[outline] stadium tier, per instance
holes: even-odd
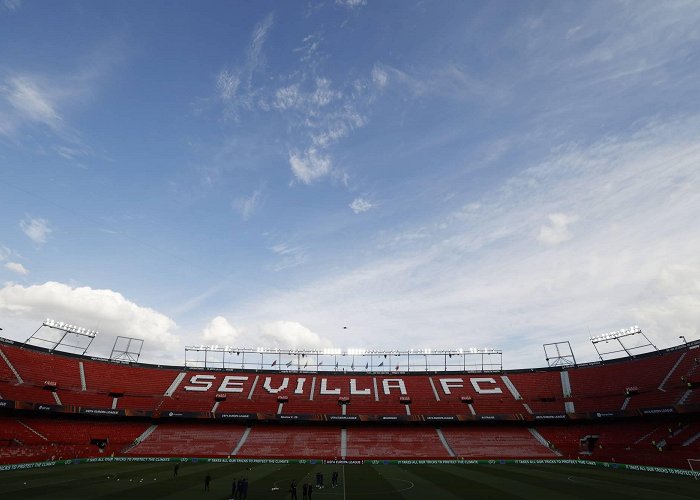
[[[102,359],[55,352],[2,339],[0,345],[0,462],[43,460],[58,456],[99,456],[105,453],[139,456],[211,456],[370,459],[407,458],[539,458],[576,457],[683,466],[685,459],[700,456],[700,408],[696,381],[700,371],[698,342],[624,359],[566,367],[495,372],[398,372],[348,373],[257,370],[208,370],[114,362]]]

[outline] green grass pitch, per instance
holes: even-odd
[[[576,465],[360,465],[307,465],[220,463],[181,463],[178,478],[173,477],[174,463],[149,463],[122,462],[72,465],[0,472],[0,499],[7,499],[204,499],[221,500],[230,498],[232,478],[248,477],[249,483],[249,500],[291,498],[288,489],[293,478],[298,482],[298,499],[302,500],[301,484],[315,482],[315,472],[323,471],[325,488],[314,491],[312,500],[370,499],[375,500],[404,499],[438,500],[465,499],[608,499],[700,499],[700,481],[690,477],[614,469],[605,469]],[[338,488],[330,487],[331,475],[335,469],[341,474]],[[209,473],[212,478],[210,492],[204,492],[204,478]]]

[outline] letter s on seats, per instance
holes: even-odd
[[[217,392],[225,393],[223,392],[239,393],[243,393],[243,382],[248,380],[248,376],[225,376]]]
[[[495,378],[471,378],[471,383],[475,391],[480,394],[501,394],[502,392],[501,388],[497,387],[487,389],[480,386],[480,384],[487,383],[492,384],[496,384]]]
[[[212,387],[212,382],[216,377],[213,375],[207,375],[199,374],[191,377],[190,382],[192,385],[185,386],[185,391],[195,391],[204,392],[208,390]]]

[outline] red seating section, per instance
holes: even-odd
[[[467,459],[481,459],[497,457],[504,458],[556,458],[555,453],[536,440],[530,432],[524,427],[502,427],[496,429],[489,427],[451,427],[443,428],[442,431],[448,443],[457,456]]]
[[[631,397],[627,409],[640,408],[675,404],[683,391],[680,381],[680,375],[674,376],[666,383],[664,392],[658,389],[663,380],[684,351],[675,351],[664,355],[624,361],[569,370],[572,391],[577,411],[595,412],[602,409],[617,410],[621,409],[625,398],[625,388],[635,386],[640,387],[640,393]]]
[[[578,458],[625,463],[644,463],[684,468],[688,468],[687,459],[696,457],[700,448],[700,438],[690,446],[682,446],[683,442],[700,430],[698,422],[682,423],[667,421],[638,421],[602,422],[549,426],[541,426],[536,429],[561,452],[565,458]],[[587,436],[598,436],[595,446],[590,452],[581,449],[580,439]],[[662,445],[665,441],[670,441],[670,445]]]
[[[391,427],[387,428],[375,427],[348,427],[347,432],[347,443],[346,458],[351,459],[364,459],[399,458],[406,459],[423,458],[446,459],[451,457],[440,440],[434,428],[422,427]]]
[[[126,446],[134,441],[149,425],[144,423],[124,421],[98,421],[94,420],[34,417],[20,417],[0,416],[0,462],[7,463],[39,461],[63,458],[73,458],[106,455],[119,452]],[[91,443],[92,439],[107,440],[107,445],[101,452],[97,446]]]
[[[510,380],[518,390],[522,398],[521,403],[527,404],[534,413],[560,413],[564,411],[564,403],[565,399],[563,395],[560,373],[555,371],[531,371],[525,372],[507,374]],[[554,401],[543,401],[550,398],[554,398]],[[523,406],[520,412],[526,412]]]
[[[306,426],[271,426],[257,425],[252,427],[250,434],[237,454],[240,457],[269,457],[273,458],[288,457],[292,454],[300,458],[329,458],[340,457],[340,429],[336,427]]]
[[[17,379],[4,361],[0,358],[0,395],[7,399],[52,404],[57,404],[51,392],[43,389],[45,381],[57,382],[57,395],[64,405],[110,408],[114,399],[107,394],[114,389],[123,390],[125,397],[120,399],[116,408],[125,408],[151,410],[158,406],[164,393],[177,375],[179,370],[132,366],[123,364],[44,353],[31,348],[12,345],[2,345],[2,350],[22,378],[23,384],[17,384]],[[86,391],[82,390],[79,362],[83,363],[86,386]]]
[[[145,440],[129,451],[129,455],[152,456],[164,455],[169,456],[205,457],[214,456],[229,456],[238,443],[245,429],[243,426],[222,424],[165,423],[157,427]]]

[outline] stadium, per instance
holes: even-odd
[[[0,499],[249,500],[700,499],[700,98],[700,1],[680,0],[489,0],[148,0],[0,0]]]
[[[330,493],[348,498],[414,498],[443,487],[445,498],[459,497],[466,481],[470,490],[477,474],[495,474],[505,483],[489,481],[469,494],[483,499],[499,492],[507,496],[522,488],[526,498],[606,490],[619,480],[650,493],[667,490],[670,477],[679,494],[698,485],[681,479],[697,479],[700,453],[700,341],[625,357],[579,365],[560,349],[547,368],[504,371],[497,361],[483,361],[502,354],[495,350],[448,351],[374,351],[242,349],[226,346],[193,346],[186,366],[160,366],[138,363],[139,349],[114,350],[111,360],[61,351],[67,336],[91,339],[92,332],[48,320],[41,327],[63,335],[48,348],[6,339],[0,340],[0,454],[3,496],[38,499],[58,487],[70,498],[108,498],[110,494],[152,498],[174,498],[200,491],[202,478],[212,476],[219,498],[244,474],[252,481],[251,498],[287,498],[290,483],[312,484],[319,497]],[[607,343],[642,332],[634,328],[600,336]],[[540,473],[549,478],[538,486],[529,485]],[[27,340],[49,342],[50,335],[39,334]],[[464,371],[469,358],[478,358],[477,367]],[[633,475],[641,473],[660,477],[656,482]],[[330,484],[333,472],[338,472],[337,488]]]

